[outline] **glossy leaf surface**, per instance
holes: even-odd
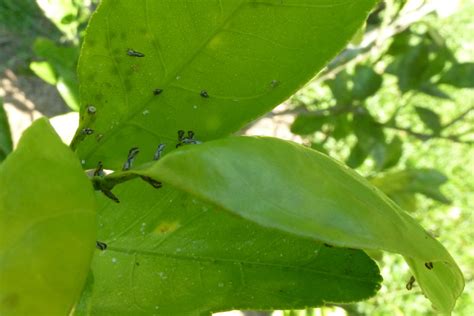
[[[77,150],[87,167],[93,167],[101,160],[108,169],[119,169],[129,148],[138,146],[144,154],[137,157],[138,162],[147,161],[157,144],[166,143],[169,149],[175,146],[178,130],[193,130],[199,140],[209,140],[234,132],[251,120],[263,114],[287,98],[310,79],[339,51],[344,47],[364,21],[375,0],[235,0],[177,1],[173,0],[151,1],[104,0],[90,22],[79,62],[79,75],[82,107],[92,103],[97,109],[97,119],[90,127],[95,130],[95,136],[87,138]]]
[[[320,305],[326,302],[346,302],[360,300],[375,294],[381,281],[376,264],[363,251],[326,246],[319,242],[255,224],[203,203],[169,186],[157,190],[137,179],[119,186],[113,191],[121,200],[121,204],[116,204],[98,193],[100,208],[99,240],[107,244],[107,249],[96,253],[92,267],[92,276],[76,311],[76,315],[207,315],[211,312],[236,309],[286,309]]]
[[[463,276],[456,264],[444,247],[432,237],[412,218],[363,178],[348,168],[320,153],[289,142],[270,138],[235,137],[198,145],[191,145],[168,155],[150,168],[136,171],[169,184],[258,224],[343,247],[386,250],[404,255],[424,292],[439,310],[445,312],[451,311],[464,286]],[[435,266],[432,270],[423,265],[431,263]]]
[[[66,147],[45,119],[39,119],[23,135],[16,150],[0,166],[0,315],[68,315],[79,297],[86,279],[95,243],[96,231],[95,198],[90,184],[74,154]]]
[[[55,85],[65,102],[72,110],[77,111],[79,110],[79,92],[77,78],[75,72],[78,55],[78,49],[75,47],[61,46],[46,38],[38,38],[34,44],[34,53],[44,61],[35,61],[30,64],[30,69],[39,77],[50,84]]]

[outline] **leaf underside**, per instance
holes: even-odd
[[[197,145],[189,145],[166,156],[154,164],[137,169],[136,173],[154,178],[244,218],[265,227],[271,227],[293,234],[325,242],[342,247],[361,249],[379,249],[401,254],[405,257],[424,292],[438,310],[449,314],[463,289],[464,281],[461,271],[445,248],[422,228],[417,222],[358,174],[334,160],[318,152],[293,143],[273,138],[243,137],[234,137]],[[433,269],[426,268],[431,263],[435,264]]]
[[[212,312],[236,309],[287,309],[321,305],[327,302],[351,302],[368,298],[379,289],[381,280],[378,269],[374,263],[363,251],[331,247],[315,241],[261,226],[231,215],[201,202],[168,186],[157,190],[138,180],[134,180],[116,188],[115,192],[121,199],[122,203],[116,204],[99,196],[101,206],[99,239],[107,244],[107,250],[97,252],[92,265],[93,276],[76,311],[80,315],[207,315]]]

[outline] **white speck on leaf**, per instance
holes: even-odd
[[[114,259],[113,257],[111,261],[113,262],[111,263],[116,263],[117,261],[118,260],[114,257]]]

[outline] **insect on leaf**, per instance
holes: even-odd
[[[334,56],[343,48],[363,23],[375,0],[265,0],[187,1],[165,0],[160,1],[144,0],[133,1],[117,0],[103,0],[90,22],[80,58],[78,70],[83,111],[88,103],[96,106],[98,113],[92,128],[104,137],[88,137],[77,149],[86,167],[94,168],[98,161],[103,161],[105,168],[118,170],[124,162],[121,153],[136,146],[143,150],[136,162],[141,163],[149,160],[156,144],[165,143],[171,150],[176,144],[176,130],[193,130],[201,141],[218,138],[236,131],[248,122],[267,112],[290,96],[310,79]]]
[[[189,146],[168,155],[147,169],[142,169],[139,173],[161,180],[164,186],[171,185],[232,213],[263,226],[343,247],[383,250],[401,254],[406,258],[421,288],[439,311],[449,314],[464,287],[464,280],[461,272],[447,250],[412,218],[362,177],[353,171],[321,153],[290,142],[271,138],[235,137],[210,142],[197,146]],[[433,263],[433,269],[425,268],[427,263]]]

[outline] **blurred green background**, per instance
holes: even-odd
[[[381,2],[347,48],[317,77],[289,100],[264,117],[243,129],[242,133],[275,136],[294,140],[341,160],[368,178],[419,221],[448,248],[466,276],[466,288],[455,309],[454,315],[474,315],[474,236],[472,211],[474,197],[474,0],[387,0]],[[78,86],[75,70],[87,21],[98,4],[98,0],[0,0],[0,96],[4,99],[7,121],[0,110],[0,161],[12,147],[7,132],[10,128],[15,140],[24,128],[39,115],[54,116],[79,109]],[[411,273],[400,256],[370,252],[380,265],[385,283],[377,296],[368,301],[344,306],[332,306],[304,311],[244,312],[248,315],[386,315],[430,315],[434,312],[416,284],[411,291],[405,289]]]

